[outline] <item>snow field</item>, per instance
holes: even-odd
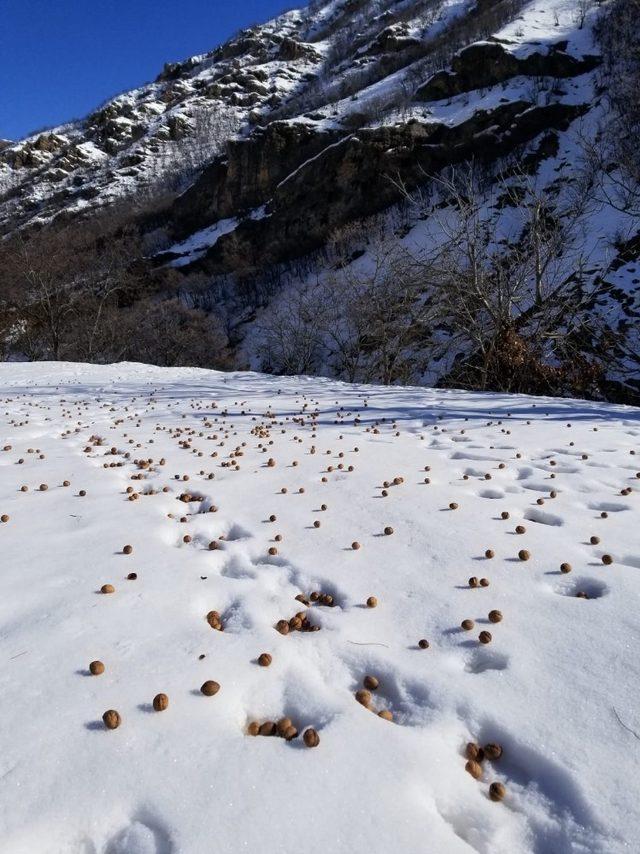
[[[594,403],[421,389],[352,386],[324,380],[125,365],[103,367],[42,363],[0,366],[0,498],[3,594],[0,600],[0,788],[0,850],[7,853],[172,854],[179,852],[371,852],[566,852],[630,852],[638,833],[637,739],[638,617],[640,421],[638,410]],[[480,780],[465,771],[467,742],[500,744],[502,757],[482,762]],[[248,724],[290,718],[299,735],[293,739],[247,735]],[[302,611],[319,631],[279,633],[274,626]],[[368,709],[354,699],[368,675],[379,680]],[[122,724],[110,732],[101,719],[106,709],[118,710]],[[499,804],[488,797],[491,783],[503,783],[507,794]],[[152,700],[160,691],[170,698],[166,711],[154,712]],[[333,596],[333,608],[310,600],[313,590]],[[319,746],[306,748],[301,733],[315,728]],[[199,691],[206,679],[221,684],[215,697]],[[222,633],[206,623],[212,609],[220,614]],[[89,662],[104,662],[104,674],[90,675]],[[469,587],[470,577],[488,578],[489,586]],[[268,668],[256,662],[262,652],[273,656]]]

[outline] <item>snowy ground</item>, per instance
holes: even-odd
[[[637,699],[640,566],[640,411],[581,402],[410,389],[355,387],[327,381],[126,365],[98,367],[45,363],[0,366],[0,499],[3,596],[0,600],[0,850],[5,854],[120,854],[346,852],[557,854],[638,851],[640,715]],[[311,603],[307,618],[320,631],[279,634],[274,625],[306,608],[294,596],[330,593],[335,607]],[[500,744],[502,758],[483,761],[479,781],[465,771],[465,747],[468,742]],[[295,740],[247,735],[247,726],[288,716],[300,734]],[[378,677],[369,710],[354,699],[366,676]],[[101,717],[108,708],[120,712],[120,728],[107,731]],[[301,735],[310,726],[320,735],[317,748],[305,747]],[[152,699],[161,691],[170,698],[167,711],[153,712]],[[488,798],[493,781],[506,786],[502,803]],[[221,684],[215,697],[200,694],[206,679]],[[205,617],[218,610],[224,631],[212,630]],[[105,672],[93,677],[87,668],[94,659],[104,662]],[[489,579],[489,587],[469,588],[470,576]],[[274,659],[268,668],[256,663],[264,651]],[[494,625],[486,616],[496,608],[504,618]],[[483,646],[477,636],[488,629],[493,639]],[[465,618],[476,622],[469,632],[459,628]]]

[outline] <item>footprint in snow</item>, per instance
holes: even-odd
[[[495,488],[489,489],[483,489],[478,493],[479,497],[487,499],[501,499],[505,497],[505,493],[503,490]]]
[[[118,832],[108,843],[104,850],[104,854],[173,854],[175,849],[168,833],[155,822],[151,823],[135,820]]]
[[[569,580],[559,583],[553,588],[555,593],[568,597],[594,599],[600,598],[608,594],[609,590],[608,586],[600,580],[586,577],[576,577]],[[586,596],[579,597],[579,594],[586,594]]]
[[[464,668],[467,673],[478,674],[488,671],[499,671],[506,670],[509,665],[509,656],[499,651],[485,648],[477,648],[467,660]]]
[[[630,505],[618,502],[608,502],[597,502],[588,504],[589,509],[602,512],[613,513],[621,512],[630,509]]]
[[[573,854],[578,851],[590,852],[590,854],[606,854],[611,838],[605,832],[594,806],[587,799],[580,785],[577,773],[549,756],[549,751],[533,746],[515,736],[497,722],[487,720],[478,727],[470,727],[478,743],[497,742],[504,748],[501,758],[490,766],[490,770],[503,779],[510,796],[511,807],[525,818],[530,827],[532,840],[531,854]]]
[[[559,516],[555,514],[535,508],[532,508],[525,511],[524,518],[532,522],[544,525],[558,527],[564,525],[564,520]]]

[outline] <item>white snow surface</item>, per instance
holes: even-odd
[[[0,499],[3,595],[0,601],[0,850],[6,854],[164,854],[212,852],[406,852],[410,854],[559,854],[635,852],[640,834],[638,772],[640,712],[637,704],[640,553],[640,410],[580,401],[421,389],[351,386],[326,380],[123,364],[103,367],[43,362],[1,365]],[[320,745],[247,734],[247,724],[285,717],[299,730],[317,729]],[[334,608],[311,603],[307,617],[320,631],[279,634],[273,626],[306,608],[294,596],[314,591],[333,595]],[[502,758],[483,762],[480,781],[464,770],[468,741],[501,744]],[[367,674],[379,678],[370,711],[353,698]],[[121,727],[107,731],[100,717],[109,708],[121,713]],[[156,713],[150,704],[159,691],[169,695],[169,709]],[[507,787],[500,804],[487,797],[494,780]],[[219,610],[225,631],[210,629],[205,615]],[[198,690],[210,678],[222,686],[212,698]],[[469,588],[470,576],[489,579],[489,587]],[[104,662],[103,675],[89,675],[92,660]],[[274,657],[270,668],[255,662],[263,651]],[[486,616],[495,608],[504,618],[494,625]],[[493,641],[484,647],[477,636],[488,629]],[[459,628],[464,618],[476,621],[468,633]],[[392,711],[392,722],[374,714]]]
[[[235,217],[220,220],[210,226],[196,232],[184,240],[171,246],[165,252],[177,254],[179,257],[170,262],[170,266],[178,267],[192,263],[205,255],[207,250],[216,244],[219,237],[232,231],[237,227],[238,221]]]
[[[193,263],[203,257],[209,249],[213,247],[221,236],[230,233],[236,229],[240,221],[237,217],[218,220],[213,224],[195,232],[182,241],[173,245],[159,254],[166,254],[171,253],[180,256],[169,262],[168,266],[179,267]],[[270,216],[266,211],[266,204],[250,210],[243,219],[260,220]]]

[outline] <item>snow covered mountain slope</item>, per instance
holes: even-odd
[[[44,233],[53,224],[87,222],[97,213],[117,209],[116,223],[135,224],[144,237],[138,262],[155,295],[179,294],[186,304],[204,309],[223,323],[236,366],[285,373],[324,373],[343,379],[459,384],[469,381],[459,363],[479,358],[483,346],[506,327],[534,343],[535,359],[554,370],[577,364],[599,376],[593,387],[570,385],[570,391],[636,401],[640,393],[640,168],[635,155],[628,175],[618,145],[633,153],[640,113],[621,108],[620,81],[640,78],[632,2],[577,0],[320,0],[244,31],[208,54],[167,66],[155,82],[118,96],[83,120],[4,147],[0,153],[0,234]],[[388,270],[390,255],[419,260],[422,288],[411,303],[424,306],[469,272],[466,258],[453,258],[461,242],[451,238],[452,221],[471,196],[483,234],[485,261],[494,278],[521,279],[523,293],[508,296],[514,308],[498,322],[483,321],[485,342],[457,340],[456,330],[469,328],[446,307],[413,327],[401,355],[414,358],[408,373],[361,367],[373,346],[362,333],[345,347],[344,319],[363,311],[349,302],[350,283]],[[317,334],[307,318],[318,318],[317,304],[335,309]],[[288,349],[268,343],[287,325]],[[472,170],[475,178],[467,188],[448,183]],[[302,329],[303,343],[291,345],[293,329]],[[354,371],[353,348],[365,351]],[[449,237],[448,258],[442,262],[443,241]],[[545,282],[534,296],[533,277]],[[105,360],[123,358],[117,347]]]
[[[121,94],[102,105],[86,118],[38,133],[16,143],[6,143],[0,151],[0,199],[4,195],[0,220],[0,231],[9,231],[27,224],[42,224],[61,214],[71,217],[137,195],[171,192],[182,185],[197,169],[223,149],[226,140],[238,132],[246,131],[249,112],[269,111],[302,82],[320,62],[322,56],[316,49],[293,40],[299,26],[299,13],[289,13],[255,30],[248,30],[208,54],[166,65],[154,82]]]
[[[316,155],[332,140],[356,143],[352,130],[374,126],[406,126],[413,119],[427,136],[441,126],[457,127],[476,112],[495,112],[496,103],[518,102],[536,114],[535,99],[527,91],[533,78],[550,78],[537,84],[544,91],[553,79],[576,79],[598,65],[590,27],[577,17],[580,4],[576,0],[349,0],[314,3],[242,33],[206,55],[167,65],[154,82],[116,97],[82,120],[6,145],[0,158],[0,190],[5,190],[0,222],[4,231],[29,223],[40,224],[58,215],[69,216],[137,193],[156,191],[158,182],[170,189],[172,180],[182,184],[234,140],[239,144],[223,155],[233,173],[233,158],[250,156],[255,149],[262,160],[264,175],[226,176],[240,182],[240,196],[273,191],[295,175],[305,178],[306,149]],[[570,93],[558,94],[548,117],[538,104],[539,117],[527,119],[522,138],[581,114],[567,109],[567,104],[586,107],[587,101]],[[210,185],[219,168],[203,175],[203,190],[211,195],[208,208],[220,218],[222,201]],[[496,85],[515,79],[518,96],[494,98]],[[277,140],[280,164],[270,162],[268,143]],[[240,211],[246,200],[237,197],[226,201]],[[457,52],[474,43],[475,49],[456,61]],[[461,93],[478,92],[470,99],[450,101]],[[187,196],[186,205],[196,204],[198,189]],[[452,73],[445,70],[451,63],[460,67]]]
[[[372,158],[366,169],[404,168],[395,151],[396,144],[441,146],[443,133],[451,137],[442,156],[446,162],[457,159],[450,147],[457,144],[461,157],[474,151],[469,135],[500,126],[508,116],[513,141],[504,150],[555,127],[563,129],[590,106],[585,77],[598,63],[591,28],[578,19],[578,0],[500,0],[496,3],[468,0],[347,0],[329,0],[286,14],[266,24],[246,30],[209,54],[166,66],[155,82],[118,96],[86,118],[4,147],[0,161],[0,190],[4,190],[0,224],[5,232],[27,224],[42,224],[59,215],[72,216],[119,199],[186,185],[210,161],[215,161],[171,212],[173,230],[184,233],[197,218],[200,228],[256,205],[252,201],[269,202],[275,212],[301,182],[309,196],[318,188],[310,166],[335,168],[323,153],[339,140],[338,163],[350,162],[361,146],[369,159],[379,137],[391,156],[387,165]],[[398,197],[391,187],[379,198],[362,199],[351,181],[351,208],[343,212],[334,204],[330,225],[380,209]],[[579,80],[576,91],[547,93],[547,105],[540,98],[557,80]],[[324,231],[307,239],[309,248],[328,235]],[[363,140],[352,131],[368,129]],[[475,116],[476,128],[468,127],[468,119]],[[457,55],[471,43],[475,49]]]
[[[634,850],[638,836],[637,581],[640,568],[640,417],[638,409],[579,401],[404,388],[352,386],[327,380],[123,365],[38,364],[0,365],[3,447],[0,453],[0,529],[4,583],[1,610],[0,849],[8,854],[203,854],[212,850],[269,854],[299,851],[512,854],[615,854]],[[248,733],[285,717],[289,739]],[[465,767],[469,741],[486,749],[486,757]]]

